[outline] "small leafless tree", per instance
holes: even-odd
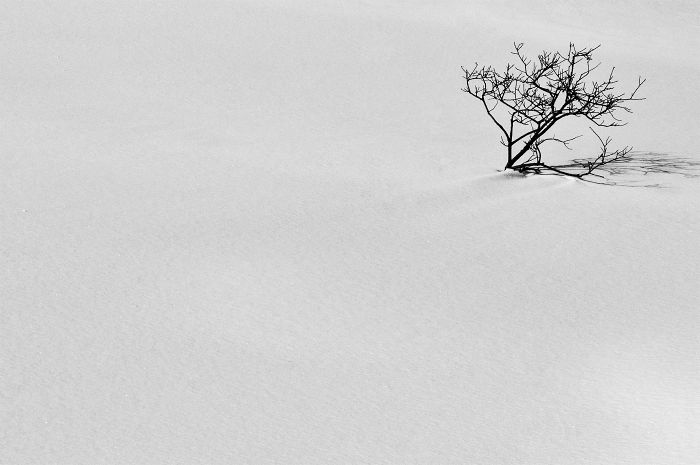
[[[600,81],[594,80],[592,74],[601,64],[592,64],[593,54],[599,47],[577,49],[574,44],[570,44],[567,53],[542,51],[534,60],[526,57],[522,52],[523,44],[516,44],[512,54],[516,57],[515,64],[508,64],[503,72],[498,72],[491,66],[480,66],[476,63],[472,69],[463,68],[466,85],[462,90],[480,101],[491,119],[501,131],[501,144],[507,148],[507,162],[504,168],[525,172],[540,173],[544,171],[581,178],[594,172],[598,167],[613,161],[619,162],[629,156],[631,147],[609,151],[610,138],[603,139],[593,127],[609,128],[626,125],[619,117],[619,112],[630,113],[629,102],[643,99],[636,96],[638,91],[645,81],[640,76],[637,87],[629,94],[615,92],[614,68]],[[583,118],[591,124],[591,129],[601,144],[600,154],[586,161],[557,166],[545,164],[542,158],[542,145],[549,142],[562,144],[565,148],[570,148],[569,144],[581,135],[565,138],[554,136],[552,129],[558,122],[571,117]]]

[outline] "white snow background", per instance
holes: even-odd
[[[649,78],[627,127],[610,132],[616,145],[700,159],[697,143],[700,117],[700,4],[693,1],[432,1],[428,0],[164,1],[4,1],[0,8],[0,464],[699,464],[700,456],[700,179],[648,175],[666,188],[601,186],[553,176],[524,178],[499,172],[505,161],[497,132],[477,102],[461,92],[461,65],[506,63],[514,41],[526,43],[526,52],[601,44],[597,55],[606,70],[615,65],[621,89],[633,88],[639,75]],[[570,156],[590,156],[582,144]]]

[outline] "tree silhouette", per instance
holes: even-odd
[[[491,66],[475,66],[470,69],[462,67],[466,84],[462,90],[481,102],[489,117],[501,131],[501,144],[507,148],[507,161],[504,168],[524,172],[540,173],[544,171],[581,178],[591,174],[600,167],[613,161],[624,161],[629,155],[631,147],[609,151],[610,138],[603,139],[593,127],[609,128],[626,125],[619,117],[620,113],[632,113],[627,103],[644,99],[635,96],[645,81],[640,76],[637,87],[629,94],[615,92],[614,67],[605,79],[599,81],[592,79],[592,73],[599,68],[600,63],[592,65],[593,54],[600,46],[579,49],[571,42],[567,53],[542,51],[533,61],[522,53],[523,43],[516,43],[512,54],[516,57],[515,64],[508,64],[504,72],[498,72]],[[556,166],[546,164],[542,158],[542,145],[549,142],[556,142],[568,148],[570,143],[581,136],[562,138],[554,135],[552,129],[558,122],[572,117],[583,118],[592,124],[590,128],[602,146],[599,156],[581,163]]]

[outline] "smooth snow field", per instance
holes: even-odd
[[[454,0],[4,1],[0,10],[0,464],[329,464],[696,465],[700,463],[700,176],[700,89],[700,4],[694,1],[460,1]],[[633,145],[638,152],[687,159],[673,174],[626,172],[613,178],[622,186],[601,185],[555,176],[521,176],[502,173],[506,153],[480,103],[463,93],[461,65],[506,63],[514,41],[525,43],[525,54],[602,44],[596,55],[605,71],[615,65],[620,91],[633,89],[639,75],[648,78],[626,126],[609,132],[615,146]],[[582,141],[566,157],[595,156]],[[590,137],[585,123],[572,128]]]

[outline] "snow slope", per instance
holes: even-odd
[[[555,177],[518,177],[497,172],[503,162],[497,135],[477,106],[460,92],[460,64],[504,62],[513,41],[525,41],[530,51],[601,42],[603,64],[616,66],[623,86],[647,75],[646,101],[637,105],[629,126],[612,135],[619,144],[700,159],[696,146],[699,94],[693,78],[700,70],[700,8],[693,2],[577,2],[433,1],[375,1],[71,2],[7,1],[0,8],[0,124],[0,464],[265,463],[306,464],[696,464],[700,459],[700,240],[700,179],[649,174],[649,183],[662,182],[666,189],[599,186]]]

